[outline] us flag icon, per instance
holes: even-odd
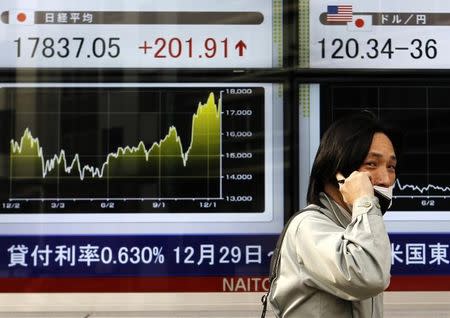
[[[9,13],[9,24],[17,25],[21,24],[22,25],[30,25],[34,24],[34,12],[30,10],[10,10]]]
[[[352,5],[329,5],[327,6],[327,10],[326,21],[329,22],[351,22],[352,20]]]

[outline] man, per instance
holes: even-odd
[[[322,138],[311,172],[307,199],[310,206],[291,221],[284,237],[280,252],[280,261],[276,278],[272,283],[269,299],[276,315],[285,318],[302,317],[320,317],[333,318],[346,317],[383,317],[383,301],[382,292],[388,287],[390,279],[391,255],[390,244],[383,220],[379,202],[374,192],[374,186],[388,188],[393,186],[396,178],[396,168],[399,144],[397,136],[369,113],[363,113],[339,120],[332,124]]]

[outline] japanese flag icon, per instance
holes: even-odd
[[[9,13],[9,24],[14,25],[30,25],[34,24],[34,12],[30,10],[10,10]]]
[[[372,15],[353,15],[352,20],[352,22],[348,22],[347,25],[347,29],[350,31],[372,31],[372,26],[373,28],[372,21]]]

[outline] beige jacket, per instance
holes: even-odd
[[[277,317],[290,318],[331,318],[350,317],[354,318],[383,317],[383,300],[382,293],[390,283],[391,254],[390,243],[379,207],[378,199],[366,197],[360,198],[354,202],[353,210],[351,215],[322,192],[320,201],[325,208],[320,211],[305,211],[294,218],[288,228],[281,248],[279,272],[271,287],[269,298],[273,310]]]

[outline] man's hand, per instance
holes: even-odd
[[[336,176],[339,186],[339,190],[343,197],[344,202],[351,207],[352,207],[355,200],[361,197],[366,196],[374,197],[374,192],[372,183],[370,179],[370,175],[368,172],[364,172],[354,171],[348,178],[344,178],[339,172]]]

